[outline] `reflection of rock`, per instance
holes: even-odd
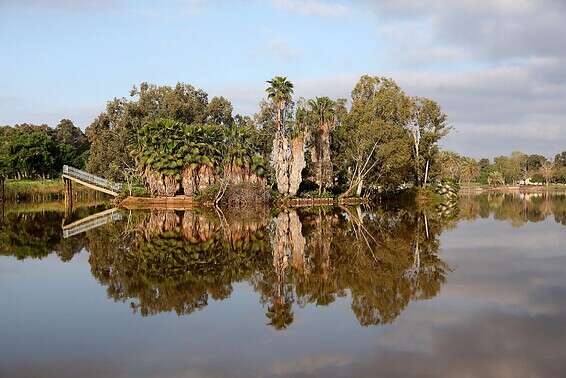
[[[345,212],[310,210],[300,214],[295,211],[283,211],[271,219],[267,210],[255,214],[158,211],[140,217],[138,231],[128,234],[116,224],[105,229],[102,235],[97,229],[88,234],[88,247],[93,274],[108,287],[109,296],[118,300],[133,302],[132,307],[144,316],[166,311],[175,311],[179,314],[188,314],[207,305],[209,298],[223,299],[230,296],[234,282],[248,281],[260,295],[260,302],[265,305],[269,324],[279,329],[286,328],[293,320],[293,306],[306,304],[329,305],[338,297],[351,296],[351,308],[361,324],[368,325],[392,322],[411,300],[429,298],[437,294],[444,280],[447,268],[437,255],[439,235],[443,227],[442,218],[428,216],[427,227],[418,225],[420,215],[407,210],[375,211],[363,216],[363,223],[352,224]],[[417,240],[419,247],[417,280],[406,274],[415,264],[415,244]]]
[[[291,250],[292,264],[293,268],[299,271],[305,270],[307,268],[305,258],[305,239],[302,234],[302,225],[298,216],[296,212],[292,211],[294,212],[289,213],[289,234]]]
[[[184,240],[186,240],[193,244],[210,240],[218,230],[219,226],[218,222],[213,222],[211,218],[191,211],[185,211],[183,215],[182,222],[181,232]]]
[[[117,239],[91,232],[92,241],[88,246],[93,274],[108,287],[108,294],[117,300],[132,301],[132,308],[144,316],[166,311],[174,311],[180,314],[188,314],[207,305],[209,296],[215,299],[226,299],[232,291],[232,282],[250,278],[260,261],[267,261],[269,255],[265,251],[269,248],[265,222],[251,217],[242,217],[236,222],[223,226],[221,220],[213,214],[194,212],[159,211],[142,216],[137,227],[132,228],[141,231],[130,235],[131,239],[123,244],[119,240],[124,231],[116,229]]]
[[[283,271],[287,266],[289,257],[292,257],[292,265],[297,268],[304,267],[304,258],[305,240],[302,234],[302,225],[296,211],[291,210],[281,212],[274,220],[274,228],[272,240],[273,258],[273,265],[277,271]]]
[[[169,231],[173,231],[178,226],[179,218],[174,211],[153,211],[150,215],[148,221],[143,225],[142,229],[144,232],[146,238],[149,239],[164,232]]]

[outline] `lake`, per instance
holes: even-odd
[[[566,373],[566,194],[506,194],[463,197],[457,202],[424,210],[389,202],[374,207],[306,208],[281,212],[261,208],[245,212],[205,210],[183,211],[136,211],[112,210],[108,205],[93,203],[66,215],[60,203],[5,204],[0,229],[0,377],[215,377],[286,376],[363,377],[367,376],[522,377],[558,377]]]

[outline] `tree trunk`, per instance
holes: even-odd
[[[294,138],[291,142],[291,155],[289,171],[289,194],[293,196],[297,194],[300,184],[302,180],[302,170],[305,168],[306,164],[304,156],[304,139],[303,134]]]
[[[424,180],[424,186],[428,185],[427,184],[428,179],[429,165],[429,161],[427,158],[426,164]]]
[[[288,162],[289,158],[289,144],[287,139],[282,132],[277,132],[274,140],[271,161],[272,166],[275,172],[275,176],[278,190],[280,194],[287,195],[289,192],[289,166]]]
[[[356,196],[359,197],[361,196],[363,185],[363,179],[362,179],[358,182],[356,190]]]

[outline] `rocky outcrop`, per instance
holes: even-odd
[[[179,191],[180,185],[178,181],[174,176],[170,176],[151,170],[148,168],[145,173],[145,177],[147,181],[152,196],[169,197],[173,197]]]
[[[271,164],[274,170],[277,187],[280,194],[287,195],[289,192],[289,163],[290,153],[288,139],[281,133],[279,131],[274,139],[271,160]]]
[[[289,171],[289,195],[295,196],[297,193],[302,180],[302,171],[306,166],[304,146],[304,137],[300,135],[291,140],[291,155]]]
[[[293,196],[297,194],[302,178],[302,171],[306,165],[304,154],[304,136],[300,135],[291,140],[290,145],[287,137],[279,133],[274,140],[271,162],[273,168],[274,168],[278,191],[285,196],[289,195]]]
[[[181,172],[183,193],[189,197],[205,190],[211,186],[226,179],[227,184],[236,186],[242,184],[262,185],[265,186],[267,184],[266,179],[257,175],[251,168],[249,164],[239,165],[234,163],[224,165],[222,174],[215,172],[214,168],[208,165],[197,165],[193,164],[184,168]]]
[[[186,196],[191,196],[206,189],[218,181],[213,167],[203,164],[195,165],[197,164],[191,164],[190,166],[186,166],[181,172],[183,192]]]

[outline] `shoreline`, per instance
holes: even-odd
[[[489,193],[531,193],[554,192],[566,192],[566,185],[555,185],[544,186],[526,185],[521,186],[515,185],[492,187],[461,187],[458,193],[461,195]]]

